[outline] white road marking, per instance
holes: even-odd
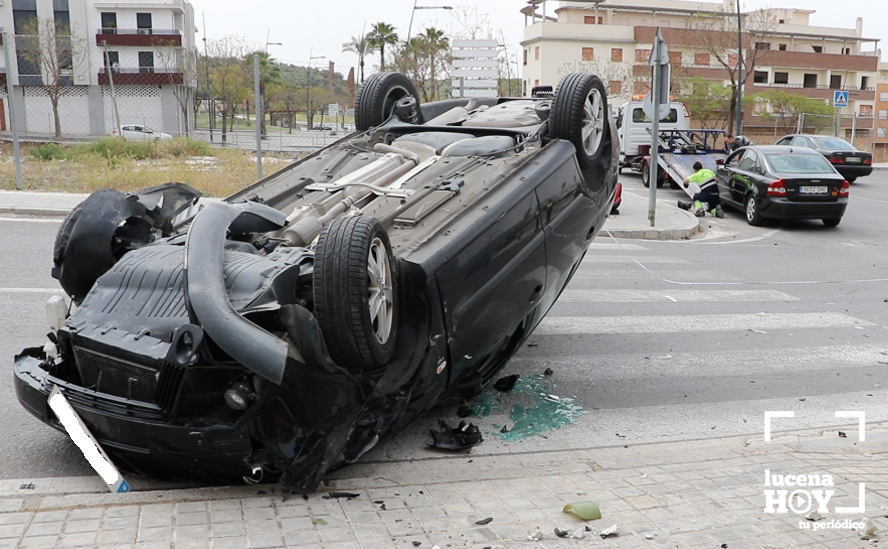
[[[582,263],[617,263],[638,262],[637,259],[624,255],[609,255],[587,254]],[[652,256],[648,257],[644,257],[642,261],[647,264],[690,264],[690,262],[679,258],[660,256]]]
[[[637,244],[617,244],[593,242],[587,247],[590,250],[629,251],[651,251],[647,248]]]
[[[65,292],[62,289],[58,288],[0,288],[0,294],[5,293],[56,293],[61,294]]]
[[[693,302],[751,302],[800,301],[797,297],[775,290],[671,290],[667,293],[663,291],[651,290],[618,290],[596,289],[565,289],[559,299],[559,303],[580,303],[603,302],[619,303],[678,302],[686,303]]]
[[[600,317],[568,316],[547,316],[534,331],[535,335],[568,335],[644,333],[672,333],[693,331],[721,331],[778,330],[808,328],[840,328],[875,325],[867,321],[839,313],[780,313],[776,314],[731,314],[685,315],[608,316]]]
[[[10,217],[0,216],[0,221],[18,222],[37,223],[51,223],[60,224],[63,220],[62,218],[54,219],[37,218],[19,217]]]

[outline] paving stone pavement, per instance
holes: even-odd
[[[769,443],[742,438],[710,439],[689,442],[498,456],[445,456],[399,462],[359,463],[337,472],[319,494],[281,498],[271,485],[156,491],[125,494],[42,494],[24,496],[6,493],[0,500],[0,549],[90,547],[122,549],[365,548],[504,548],[525,549],[595,547],[622,548],[759,548],[818,547],[836,549],[875,546],[848,528],[825,528],[832,521],[871,519],[879,530],[888,528],[888,471],[881,445],[827,444],[836,431],[785,434]],[[831,475],[836,486],[823,521],[809,522],[798,513],[765,513],[765,469],[778,474]],[[563,505],[592,499],[600,505],[603,518],[588,522],[563,512]],[[859,482],[865,483],[865,513],[838,514],[835,507],[857,507]],[[554,536],[555,528],[584,532],[584,539],[564,539]],[[332,490],[357,493],[355,499],[323,497]],[[597,533],[615,524],[619,534],[603,539]],[[537,530],[545,533],[542,540],[528,540]],[[491,517],[487,525],[476,522]]]

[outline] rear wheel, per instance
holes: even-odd
[[[841,217],[837,218],[826,218],[822,219],[822,223],[827,227],[834,227],[838,226],[841,220]]]
[[[388,236],[378,219],[363,217],[338,218],[325,226],[318,240],[313,273],[314,312],[323,333],[331,358],[339,365],[352,372],[372,370],[388,364],[394,354],[397,331],[397,306],[394,282],[394,261]]]
[[[748,224],[752,226],[761,226],[764,220],[758,210],[756,200],[754,195],[751,194],[747,196],[745,203],[745,211]]]
[[[568,140],[574,145],[578,162],[582,170],[597,167],[607,155],[604,145],[606,134],[608,130],[607,113],[608,108],[605,89],[599,77],[585,73],[571,73],[563,78],[557,88],[551,115],[549,119],[552,133],[555,138]]]
[[[642,180],[643,186],[647,188],[650,186],[650,179],[651,175],[650,171],[650,164],[646,162],[642,166]]]
[[[415,102],[414,122],[422,123],[421,112],[418,107],[419,103],[419,97],[414,85],[407,77],[400,73],[389,72],[375,74],[368,78],[358,91],[355,106],[355,123],[357,131],[364,131],[382,124],[391,116],[398,102],[403,99],[412,96]]]

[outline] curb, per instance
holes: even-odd
[[[63,210],[40,208],[18,207],[0,207],[0,215],[9,216],[35,218],[56,218],[60,220],[64,219],[70,212],[70,210]]]

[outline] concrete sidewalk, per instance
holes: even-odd
[[[657,208],[656,227],[651,227],[647,218],[648,212],[648,199],[624,190],[620,214],[609,216],[601,234],[609,234],[613,237],[656,240],[676,240],[688,238],[699,231],[699,220],[690,213],[677,208],[674,200],[658,199]],[[89,195],[61,193],[25,191],[0,191],[0,216],[9,216],[63,218],[78,204]]]
[[[846,548],[872,546],[850,527],[868,517],[878,531],[888,526],[884,516],[888,507],[888,469],[881,454],[888,451],[888,431],[868,430],[865,444],[854,441],[855,426],[847,427],[849,438],[839,438],[837,431],[785,433],[766,443],[762,437],[707,439],[697,441],[564,451],[487,456],[430,454],[428,458],[390,463],[359,463],[340,470],[320,493],[283,499],[270,485],[136,492],[120,495],[103,493],[99,479],[86,479],[95,485],[94,493],[65,495],[64,486],[54,487],[51,480],[35,479],[31,485],[5,486],[0,496],[0,549],[83,547],[146,549],[323,547],[329,549],[359,548],[562,548],[585,547],[638,548]],[[819,521],[804,519],[810,497],[802,487],[783,513],[776,501],[766,513],[765,470],[775,475],[831,475],[835,486]],[[565,505],[589,500],[599,503],[602,519],[586,521],[562,511]],[[865,511],[837,512],[836,507],[857,507],[860,483],[865,483]],[[555,529],[566,530],[583,539],[556,537]],[[603,538],[600,533],[615,525],[617,534]],[[354,498],[330,496],[333,491],[350,492]]]

